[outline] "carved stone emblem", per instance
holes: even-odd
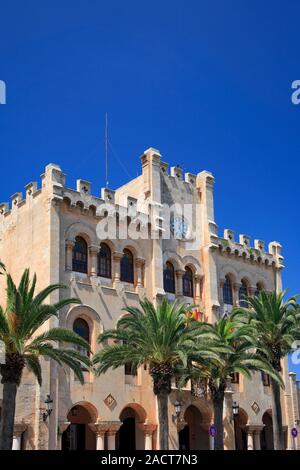
[[[255,414],[258,414],[260,410],[260,408],[256,401],[254,401],[251,406],[251,407]]]
[[[104,399],[104,402],[108,408],[113,409],[116,405],[117,403],[114,397],[110,394]]]

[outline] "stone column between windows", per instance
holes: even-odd
[[[93,424],[89,424],[90,429],[96,434],[96,450],[104,450],[105,444],[105,435],[109,428],[109,422],[99,421],[97,421],[97,422]]]
[[[66,270],[71,271],[72,271],[73,250],[75,244],[76,243],[72,240],[66,240]]]
[[[122,259],[123,255],[123,253],[121,252],[114,252],[113,255],[114,268],[114,272],[113,276],[114,276],[113,280],[114,284],[120,281],[120,260]]]
[[[13,439],[12,450],[21,450],[21,441],[22,435],[27,428],[27,425],[23,423],[16,423],[14,426],[13,435]]]
[[[257,289],[257,288],[253,286],[249,286],[251,287],[248,287],[248,292],[249,296],[253,297],[254,296]]]
[[[142,287],[143,285],[143,267],[145,263],[145,260],[142,258],[136,258],[135,263],[136,267],[136,271],[137,287]]]
[[[183,296],[183,276],[185,273],[185,271],[183,270],[176,270],[176,295],[179,297]]]
[[[152,424],[140,423],[139,426],[140,430],[144,433],[145,440],[144,449],[147,450],[152,450],[153,448],[153,444],[152,442],[153,438],[153,434],[157,427],[157,425],[156,424]]]
[[[225,279],[220,279],[219,282],[219,294],[220,304],[224,304],[223,292],[224,282],[225,284]]]
[[[89,248],[90,262],[89,267],[90,275],[92,276],[96,276],[98,273],[98,262],[97,264],[98,259],[98,255],[100,247],[99,247],[95,245],[90,245]]]
[[[64,431],[68,428],[71,423],[67,421],[63,421],[65,422],[59,422],[58,425],[58,433],[57,446],[57,450],[62,450],[62,436]]]
[[[116,434],[120,428],[122,424],[123,423],[119,421],[115,421],[113,422],[108,422],[107,439],[108,446],[108,450],[116,450]]]
[[[195,282],[195,299],[196,303],[199,303],[201,299],[201,283],[203,278],[204,277],[199,274],[196,274],[194,278]]]
[[[241,284],[236,282],[234,283],[233,284],[233,305],[239,305],[239,290],[241,286]]]

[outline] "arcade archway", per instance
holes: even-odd
[[[208,431],[207,426],[204,425],[204,420],[202,415],[198,408],[194,405],[190,405],[186,410],[184,416],[184,420],[186,424],[178,433],[179,443],[179,450],[209,450],[209,435]]]
[[[96,450],[96,436],[94,432],[90,429],[89,424],[95,422],[95,418],[91,409],[87,406],[81,404],[72,407],[68,414],[67,419],[70,423],[67,429],[63,432],[62,437],[62,450]]]
[[[144,410],[141,406],[135,404],[133,405],[129,405],[123,409],[120,415],[120,420],[122,424],[116,436],[116,450],[129,451],[141,450],[145,449],[145,437],[141,425],[146,420],[146,414]]]
[[[236,450],[247,450],[247,437],[246,426],[248,422],[248,416],[246,412],[242,409],[239,409],[239,414],[234,418],[235,420],[235,446]]]
[[[270,410],[265,412],[262,418],[262,421],[264,425],[264,427],[261,433],[261,449],[264,450],[274,450],[273,426],[273,423],[271,411]]]

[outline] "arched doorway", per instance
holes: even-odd
[[[184,420],[186,423],[185,427],[179,431],[178,435],[179,441],[179,450],[209,450],[209,435],[208,430],[204,428],[204,422],[202,414],[196,406],[190,405],[186,410],[184,416]]]
[[[235,446],[236,450],[247,450],[247,435],[245,427],[247,424],[248,420],[248,416],[246,412],[242,409],[239,409],[239,411],[238,415],[234,418],[235,422],[234,421],[235,429]]]
[[[62,433],[62,450],[96,450],[96,436],[94,432],[90,429],[89,424],[95,422],[95,418],[92,413],[88,408],[83,405],[76,405],[68,412],[67,420],[71,423],[66,430]]]
[[[120,421],[122,421],[122,425],[116,435],[116,450],[128,451],[143,450],[145,447],[145,439],[144,434],[139,425],[144,422],[146,418],[146,414],[142,407],[135,405],[130,405],[123,409],[120,415]]]
[[[264,450],[274,450],[273,426],[272,416],[271,410],[269,410],[264,413],[262,420],[264,427],[261,433],[261,449]]]

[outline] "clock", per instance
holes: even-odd
[[[188,232],[188,225],[183,216],[175,216],[171,218],[171,222],[170,226],[172,234],[173,234],[174,238],[184,240],[182,239],[186,239]]]

